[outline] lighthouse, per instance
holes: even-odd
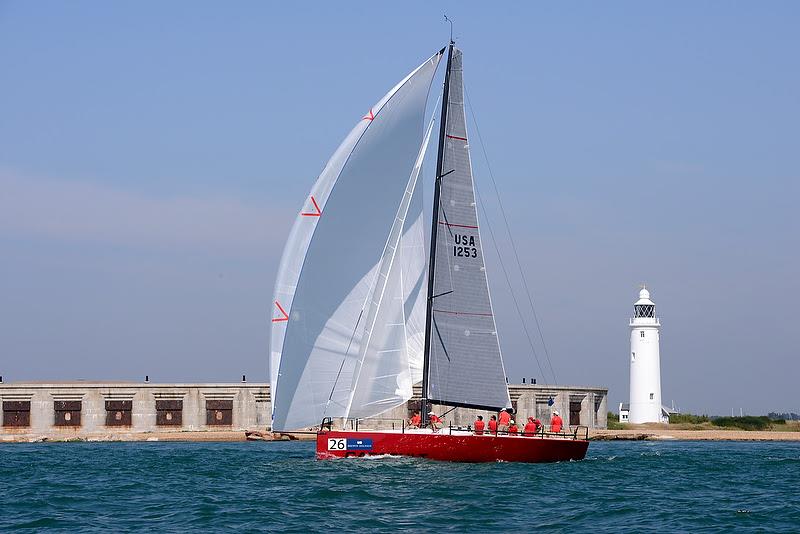
[[[650,293],[643,285],[639,293],[639,298],[634,305],[634,316],[629,321],[631,338],[630,349],[630,399],[628,421],[635,424],[655,422],[668,422],[668,416],[662,412],[661,393],[659,339],[660,322],[655,313],[655,304],[650,298]]]

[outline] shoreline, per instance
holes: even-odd
[[[229,443],[248,441],[244,430],[226,430],[224,431],[206,431],[148,432],[73,434],[62,433],[54,434],[0,434],[0,443],[109,442],[209,442]],[[715,429],[705,430],[695,430],[660,428],[643,428],[619,430],[595,429],[589,431],[589,441],[761,441],[800,442],[800,432],[770,431],[720,430]],[[310,441],[315,439],[315,435],[287,433],[274,438],[269,436],[259,441],[284,441],[295,440]]]
[[[655,429],[644,428],[640,429],[611,430],[603,429],[589,430],[589,441],[800,441],[800,432],[794,431],[754,431],[717,429],[701,430],[693,430],[661,428]]]
[[[0,444],[7,443],[57,443],[88,442],[92,443],[103,442],[209,442],[228,443],[254,441],[278,441],[313,440],[316,436],[304,434],[285,433],[278,437],[268,437],[264,439],[248,440],[244,430],[222,430],[218,431],[194,431],[113,433],[69,434],[64,433],[56,434],[51,433],[41,434],[0,434]]]

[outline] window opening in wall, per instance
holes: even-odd
[[[105,402],[106,414],[106,426],[114,427],[121,426],[131,426],[132,422],[132,401],[128,400],[113,400]]]
[[[580,418],[581,408],[581,401],[570,401],[570,407],[569,405],[570,413],[570,426],[576,426],[581,424]]]
[[[30,427],[30,401],[2,401],[3,419],[3,427]]]
[[[654,393],[650,393],[650,400],[654,400]]]
[[[645,337],[645,331],[640,331],[640,337],[643,338]]]
[[[636,356],[635,352],[632,352],[632,360],[635,361],[635,358]]]
[[[602,397],[596,395],[594,399],[594,424],[597,425],[599,420],[601,416],[601,411]]]
[[[156,409],[157,413],[156,422],[157,426],[182,426],[182,400],[156,399]]]
[[[232,420],[233,400],[206,400],[206,409],[207,413],[206,424],[210,426],[228,426],[232,425]]]
[[[54,401],[55,422],[54,422],[55,426],[72,427],[77,427],[81,426],[81,401]]]

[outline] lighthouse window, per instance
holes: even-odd
[[[645,337],[645,331],[640,331],[640,337],[643,338]]]
[[[654,398],[654,393],[650,393],[650,400],[653,400]]]
[[[635,352],[632,352],[632,360],[635,361]]]

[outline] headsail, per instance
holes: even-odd
[[[408,259],[404,262],[404,255],[417,255],[424,258],[424,250],[405,249],[400,242],[406,232],[405,224],[413,198],[422,189],[416,187],[433,125],[431,121],[411,175],[383,253],[379,270],[364,320],[364,334],[361,345],[361,354],[355,369],[354,380],[350,389],[352,395],[348,411],[349,418],[363,418],[379,414],[410,399],[413,393],[413,376],[407,343],[406,302],[408,295],[404,287],[404,267],[408,266]],[[412,266],[409,275],[419,274]]]
[[[422,187],[418,186],[415,190],[405,222],[405,230],[401,239],[400,258],[402,265],[402,282],[405,306],[406,346],[413,385],[422,382],[424,355],[426,306],[427,296],[427,253],[425,245],[425,232],[423,210]]]
[[[438,183],[439,194],[436,220],[435,265],[431,305],[427,396],[429,400],[443,404],[489,408],[502,408],[510,405],[504,370],[489,293],[480,235],[465,118],[461,51],[452,46],[450,62],[447,105],[442,133]]]
[[[275,290],[276,317],[273,323],[271,342],[271,380],[273,407],[273,426],[276,430],[295,429],[318,424],[323,416],[346,417],[352,396],[351,385],[356,379],[357,365],[364,350],[361,346],[366,320],[373,311],[369,308],[383,260],[385,248],[419,152],[427,94],[442,51],[425,62],[402,81],[370,110],[337,150],[312,189],[308,206],[298,217],[284,251]]]

